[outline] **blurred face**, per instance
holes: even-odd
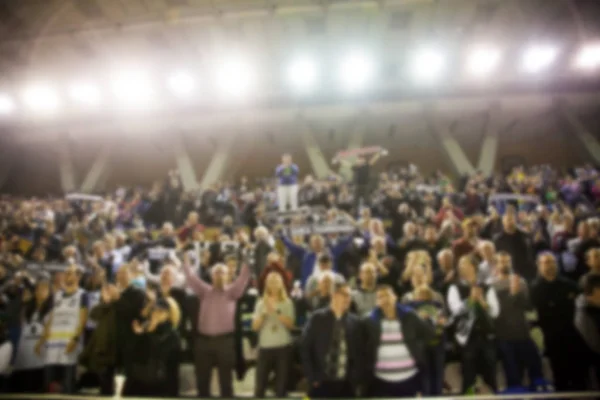
[[[486,260],[490,260],[493,259],[495,250],[493,244],[489,243],[486,243],[481,246],[481,253],[482,257]]]
[[[46,300],[48,297],[50,293],[50,283],[47,281],[41,281],[36,285],[35,290],[35,297],[37,302],[40,303]]]
[[[266,289],[269,294],[274,295],[280,292],[280,291],[283,287],[283,283],[281,275],[277,273],[273,272],[269,273],[266,279]]]
[[[61,288],[64,286],[65,280],[65,273],[61,271],[57,272],[56,272],[53,277],[53,285],[56,287]]]
[[[319,252],[323,251],[324,246],[323,239],[322,237],[316,235],[311,237],[310,242],[310,246],[313,251],[318,253]]]
[[[416,235],[417,228],[415,224],[410,222],[407,222],[404,226],[404,230],[406,235],[408,236],[412,236]]]
[[[79,283],[80,274],[79,273],[76,268],[72,267],[70,267],[66,270],[65,275],[65,286],[69,288],[71,288],[76,287]]]
[[[504,230],[508,232],[512,232],[517,229],[516,228],[516,219],[514,214],[512,213],[509,213],[505,214],[502,221],[503,223]]]
[[[351,302],[351,295],[350,288],[346,286],[340,289],[333,294],[332,299],[332,305],[340,310],[340,311],[345,312],[349,309]]]
[[[596,271],[600,270],[600,249],[590,249],[588,253],[587,260],[587,264],[589,268]]]
[[[361,282],[366,285],[371,285],[375,283],[376,281],[376,272],[375,268],[372,264],[368,263],[370,264],[363,264],[361,267],[359,275]]]
[[[225,265],[221,264],[214,266],[211,273],[213,285],[218,288],[222,288],[225,284],[227,281],[227,274],[228,276],[227,268]]]
[[[578,226],[578,236],[581,238],[586,238],[588,237],[590,232],[588,223],[584,221],[582,222],[580,222]]]
[[[434,242],[437,240],[437,236],[436,229],[433,227],[430,226],[426,228],[424,232],[424,237],[425,241],[430,242]]]
[[[376,303],[378,307],[385,310],[395,306],[396,302],[396,296],[393,291],[387,288],[377,290],[376,297]]]
[[[322,296],[326,296],[330,294],[332,287],[333,283],[333,279],[331,275],[330,274],[326,274],[321,276],[319,280],[318,287],[319,291]]]
[[[190,212],[188,215],[187,222],[188,220],[188,224],[192,226],[198,224],[198,219],[199,217],[197,212]]]
[[[557,275],[557,270],[556,261],[551,254],[542,254],[538,259],[538,269],[539,273],[544,279],[549,280],[554,280]]]
[[[506,275],[510,273],[512,269],[512,261],[510,256],[505,254],[502,254],[497,256],[497,264],[496,268],[500,274]]]
[[[287,165],[291,164],[292,160],[292,159],[291,155],[287,154],[284,154],[282,157],[282,163],[286,165]]]
[[[426,275],[424,269],[420,266],[413,268],[413,272],[411,278],[411,284],[413,288],[416,288],[422,285],[426,284]]]
[[[168,236],[172,235],[173,231],[173,226],[169,223],[165,223],[162,228],[162,233],[164,236]]]
[[[376,219],[370,221],[370,229],[372,234],[377,235],[383,235],[385,234],[383,224],[381,220]]]
[[[332,263],[330,262],[320,262],[319,265],[320,270],[323,271],[328,271],[332,269]]]
[[[160,277],[160,283],[163,288],[171,288],[173,285],[174,277],[174,273],[172,268],[171,267],[167,267],[162,270]]]

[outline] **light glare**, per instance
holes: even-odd
[[[499,50],[490,48],[479,48],[481,49],[476,49],[469,55],[467,66],[468,72],[477,77],[488,75],[493,72],[499,63],[501,55]]]
[[[526,51],[523,62],[524,68],[527,72],[532,73],[536,73],[541,72],[546,69],[550,67],[555,60],[558,54],[558,52],[556,48],[548,46],[540,46],[529,49],[527,52]]]
[[[168,85],[171,91],[178,96],[183,97],[189,97],[193,93],[196,86],[196,82],[193,76],[189,73],[185,71],[177,71],[168,78]]]
[[[373,80],[375,72],[375,66],[372,58],[365,54],[360,52],[355,52],[347,55],[342,61],[340,68],[340,81],[344,88],[349,91],[355,91],[364,89]]]
[[[74,101],[87,106],[96,105],[100,102],[101,94],[100,96],[100,91],[97,86],[91,83],[87,82],[79,82],[71,86],[69,92],[70,96]]]
[[[15,107],[14,101],[8,95],[0,94],[0,115],[6,115],[11,113],[14,111]]]
[[[147,104],[152,101],[154,94],[149,76],[142,72],[129,71],[118,73],[114,79],[112,87],[115,94],[119,101],[125,104],[134,106]]]
[[[595,44],[593,45],[588,45],[581,49],[576,59],[575,66],[579,68],[586,69],[591,69],[595,68],[600,67],[600,44]]]
[[[253,69],[248,60],[241,56],[230,56],[224,60],[218,69],[216,75],[216,82],[221,94],[227,97],[238,98],[244,97],[248,95],[251,89],[255,84],[256,77]]]
[[[29,86],[25,90],[23,96],[24,103],[30,108],[35,111],[47,113],[53,112],[57,110],[60,104],[59,98],[55,90],[50,85],[44,84],[37,84]]]
[[[445,63],[444,56],[438,52],[430,49],[428,50],[422,50],[416,55],[413,66],[413,73],[416,78],[425,81],[432,81],[439,77],[442,73],[445,67]]]
[[[306,57],[302,58],[299,58],[293,61],[290,66],[288,72],[288,80],[295,89],[301,91],[306,91],[313,88],[316,84],[318,72],[316,62],[310,58]]]

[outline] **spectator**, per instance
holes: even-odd
[[[535,277],[535,270],[533,264],[531,246],[525,233],[524,233],[517,228],[516,219],[515,215],[511,211],[503,216],[502,222],[503,226],[503,231],[494,238],[494,243],[497,251],[505,251],[511,256],[513,268],[516,273],[524,278],[529,282]]]
[[[291,349],[292,337],[290,332],[294,326],[295,316],[293,303],[288,297],[281,275],[276,272],[271,272],[266,279],[266,286],[263,297],[256,303],[252,325],[252,329],[259,333],[259,352],[256,373],[255,397],[264,398],[269,377],[271,372],[275,372],[275,395],[279,398],[286,397],[289,368],[291,361]]]
[[[310,398],[335,398],[354,397],[357,387],[357,383],[361,381],[361,328],[359,319],[354,315],[348,312],[351,300],[351,294],[349,286],[345,283],[338,283],[333,285],[330,306],[314,313],[309,319],[303,331],[301,342],[302,349],[301,353],[303,369],[310,385],[309,394]]]
[[[366,346],[364,365],[365,385],[368,395],[372,397],[394,397],[415,396],[423,390],[419,373],[423,371],[425,364],[425,346],[434,336],[434,329],[430,322],[424,322],[409,308],[399,305],[393,288],[387,285],[383,285],[377,288],[377,307],[372,313],[367,321]]]
[[[352,292],[352,297],[353,303],[359,316],[363,316],[372,311],[376,305],[376,297],[377,275],[377,271],[374,265],[368,262],[366,262],[361,265],[359,275],[359,287]]]
[[[478,244],[477,231],[477,223],[473,220],[467,217],[462,223],[463,236],[452,244],[455,259],[460,260],[464,256],[472,253],[476,249]]]
[[[279,181],[278,184],[278,206],[280,212],[286,211],[289,205],[290,210],[295,211],[298,206],[298,179],[299,169],[297,165],[292,163],[292,158],[290,154],[284,154],[282,157],[282,163],[276,169],[275,174]]]
[[[584,275],[580,278],[579,285],[582,290],[586,285],[586,281],[595,275],[600,275],[600,247],[596,248],[589,249],[586,255],[586,263],[590,271]]]
[[[582,295],[581,293],[576,300],[575,327],[584,340],[587,347],[587,352],[590,363],[595,373],[596,379],[600,378],[600,276],[596,275],[589,277],[585,282]]]

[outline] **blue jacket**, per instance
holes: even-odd
[[[315,264],[317,260],[317,254],[302,246],[300,246],[294,243],[288,238],[282,235],[281,239],[288,250],[292,255],[301,259],[301,284],[303,289],[308,279],[312,275]],[[333,270],[336,270],[336,263],[337,259],[351,242],[353,241],[353,237],[351,235],[340,240],[336,245],[328,246],[332,257],[333,265]]]

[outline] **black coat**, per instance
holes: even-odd
[[[307,322],[303,331],[301,341],[301,356],[304,372],[306,377],[311,384],[322,382],[327,380],[326,369],[326,359],[332,339],[333,327],[335,320],[335,316],[333,312],[330,308],[324,308],[314,312]],[[360,357],[363,343],[361,343],[362,331],[361,321],[355,314],[347,313],[342,317],[345,324],[346,341],[347,351],[347,379],[352,383],[359,382],[361,365],[362,361]]]
[[[120,297],[115,306],[116,314],[116,333],[118,338],[117,345],[117,365],[120,366],[125,364],[131,356],[133,351],[133,343],[136,337],[132,329],[132,324],[134,320],[141,319],[141,312],[145,305],[146,301],[146,295],[144,291],[132,286],[130,286],[122,292]]]
[[[531,244],[527,236],[524,232],[517,230],[515,233],[511,234],[503,232],[494,237],[494,243],[497,251],[505,251],[510,254],[515,272],[523,277],[529,282],[536,276],[536,271]]]

